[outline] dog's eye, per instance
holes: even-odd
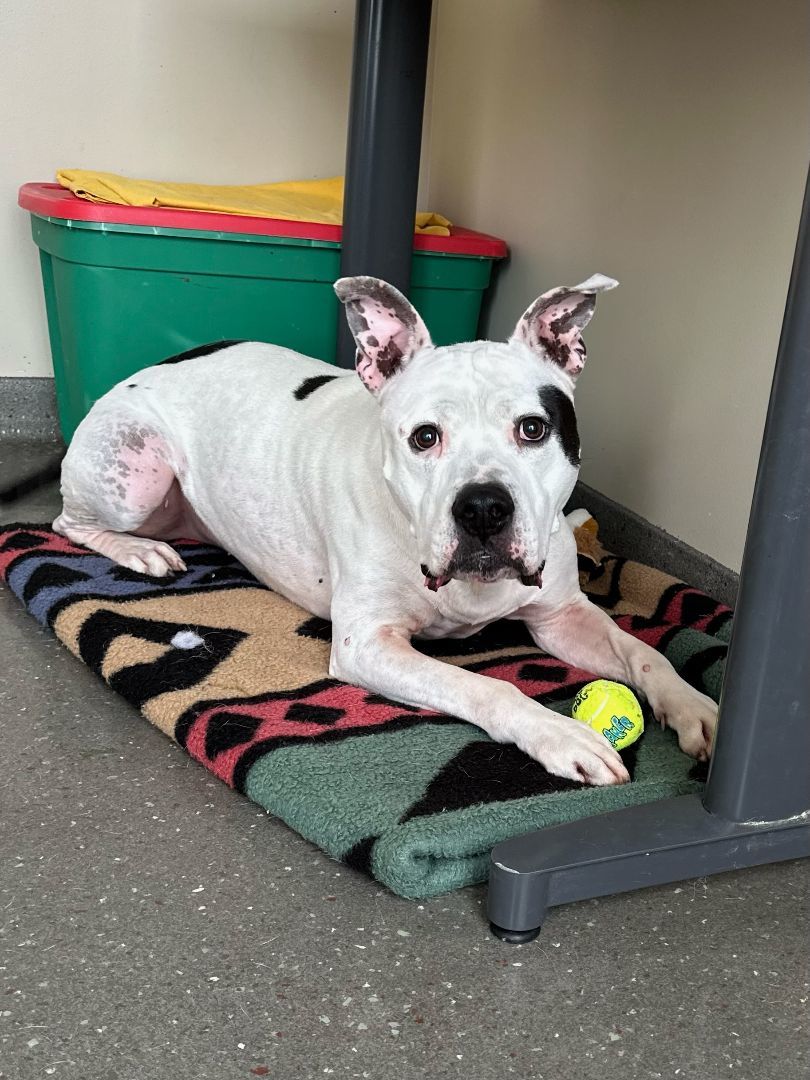
[[[546,434],[547,429],[545,421],[541,418],[536,416],[531,416],[522,418],[518,425],[518,436],[521,441],[528,442],[538,442],[542,440]]]
[[[413,431],[410,437],[410,443],[415,450],[422,451],[426,451],[434,448],[440,441],[441,436],[439,430],[433,425],[425,424],[418,427]]]

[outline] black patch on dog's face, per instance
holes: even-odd
[[[171,364],[178,363],[208,355],[235,345],[245,343],[240,339],[227,339],[198,346],[179,354],[167,358],[160,362],[160,364]]]
[[[553,431],[559,439],[565,456],[573,466],[580,467],[580,443],[574,406],[569,397],[559,388],[549,383],[538,389],[538,398],[547,415]]]
[[[334,380],[338,376],[328,375],[321,375],[307,378],[297,387],[293,393],[294,398],[299,401],[303,400],[319,388],[324,385]]]

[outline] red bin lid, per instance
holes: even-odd
[[[207,211],[153,207],[139,207],[93,202],[79,198],[68,190],[55,183],[28,183],[19,188],[18,203],[22,208],[40,216],[90,222],[161,228],[286,237],[339,243],[342,238],[342,226]],[[450,236],[414,234],[414,249],[420,251],[503,259],[509,253],[506,243],[501,239],[453,225]]]

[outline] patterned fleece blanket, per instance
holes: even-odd
[[[218,548],[188,542],[176,545],[189,569],[170,579],[156,579],[124,569],[39,525],[12,525],[0,530],[0,575],[37,622],[49,628],[72,653],[203,766],[336,858],[370,875],[403,897],[424,898],[486,879],[490,847],[510,836],[628,805],[701,790],[706,770],[681,753],[673,734],[649,723],[642,739],[622,753],[633,781],[619,788],[591,788],[553,776],[514,747],[493,743],[482,731],[451,716],[408,707],[328,677],[330,626],[262,586],[232,557]],[[655,569],[605,552],[590,521],[577,532],[582,586],[622,627],[664,653],[689,682],[718,699],[731,624],[731,610]],[[418,648],[446,662],[510,682],[558,712],[567,713],[578,688],[596,676],[557,661],[537,650],[521,623],[503,621],[468,639],[421,642]]]

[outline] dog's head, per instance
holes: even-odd
[[[519,577],[527,584],[539,584],[550,540],[578,475],[580,450],[573,400],[574,383],[584,365],[586,353],[581,334],[594,312],[597,293],[616,287],[617,281],[596,274],[578,286],[556,288],[540,296],[523,314],[507,344],[482,341],[435,348],[421,316],[398,290],[378,279],[367,277],[342,278],[334,285],[357,345],[357,372],[380,404],[384,478],[416,538],[427,586],[434,590],[453,578],[482,581]]]

